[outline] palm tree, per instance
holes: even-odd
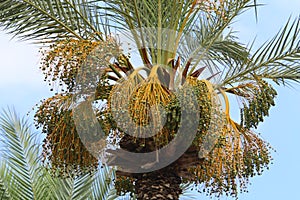
[[[237,196],[238,190],[245,190],[250,177],[261,173],[271,162],[270,146],[253,131],[266,115],[267,116],[277,94],[270,81],[280,85],[285,85],[299,81],[299,21],[288,20],[287,24],[270,40],[257,49],[240,44],[233,31],[228,31],[227,27],[233,23],[237,16],[249,8],[257,9],[256,0],[158,0],[152,1],[134,0],[130,1],[118,0],[43,0],[3,0],[0,4],[0,25],[6,30],[22,39],[33,39],[40,43],[47,45],[42,57],[41,67],[46,79],[58,94],[44,101],[39,107],[36,114],[36,122],[47,136],[43,145],[44,163],[61,175],[70,174],[74,176],[97,168],[99,157],[94,153],[104,149],[111,156],[107,165],[119,166],[115,183],[118,193],[130,192],[135,193],[138,199],[178,199],[181,192],[180,183],[203,184],[208,194]],[[240,124],[230,117],[230,107],[229,95],[237,96],[241,104],[241,112]],[[127,54],[123,45],[130,39],[131,46],[126,48],[137,48],[137,54]],[[134,63],[140,60],[145,67],[138,69]],[[99,105],[93,114],[91,103]],[[105,143],[115,148],[107,149]],[[220,105],[223,101],[225,110]]]
[[[7,110],[2,112],[0,119],[1,156],[0,179],[0,200],[13,199],[60,199],[116,199],[117,197],[110,178],[113,177],[112,172],[108,167],[91,174],[86,174],[73,178],[60,178],[52,176],[46,168],[42,165],[40,153],[41,148],[40,144],[41,142],[39,134],[31,132],[31,127],[28,121],[23,118],[21,119],[17,116],[15,112],[11,110]]]

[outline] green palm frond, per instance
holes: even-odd
[[[102,10],[109,12],[115,23],[124,29],[130,32],[130,38],[138,48],[141,57],[145,64],[156,63],[168,64],[169,59],[174,59],[176,54],[183,57],[185,61],[184,67],[189,61],[188,57],[193,59],[194,67],[189,73],[193,72],[199,62],[205,60],[205,56],[214,53],[215,50],[219,50],[225,57],[225,52],[234,53],[234,57],[240,55],[240,57],[245,55],[244,49],[237,43],[220,43],[220,39],[226,29],[232,22],[234,18],[248,8],[258,6],[255,0],[253,5],[251,0],[244,0],[240,1],[234,0],[228,0],[224,1],[221,7],[215,12],[207,11],[207,7],[204,7],[206,1],[201,2],[194,0],[184,1],[186,0],[175,1],[163,0],[153,1],[133,0],[135,1],[113,0],[107,1],[99,1],[103,4],[96,4],[99,12]],[[189,46],[183,51],[180,42],[185,42],[185,34],[192,37],[201,41],[202,42],[194,41],[197,47]],[[214,57],[216,61],[220,57]],[[205,31],[205,36],[202,35]]]
[[[11,174],[6,173],[8,172],[6,165],[6,163],[1,160],[0,169],[0,200],[12,199],[12,198],[9,192],[9,188],[7,187],[10,185],[5,182],[7,179],[5,177],[5,176],[8,177],[10,176],[11,178]],[[2,152],[3,149],[2,148],[0,152]],[[11,182],[12,179],[8,179]],[[0,133],[0,138],[1,136],[1,131]]]
[[[11,198],[8,192],[8,190],[1,178],[0,179],[0,200],[10,200]],[[0,171],[2,171],[1,168]]]
[[[196,35],[195,39],[201,43],[195,48],[190,48],[190,52],[189,57],[194,64],[189,73],[191,75],[201,62],[205,64],[209,67],[214,68],[217,66],[215,62],[222,62],[226,61],[226,65],[234,60],[239,62],[245,59],[244,57],[248,55],[246,49],[239,44],[239,43],[232,39],[232,33],[226,33],[226,29],[231,25],[236,17],[242,13],[247,9],[251,7],[256,7],[257,5],[255,1],[253,5],[251,0],[244,0],[240,1],[234,0],[226,0],[224,6],[222,15],[217,15],[213,14],[208,17],[206,13],[200,13],[194,23],[189,29],[189,33]],[[233,56],[228,60],[229,56]],[[186,61],[185,65],[190,61]]]
[[[51,192],[55,200],[56,199],[60,199],[64,200],[73,199],[90,199],[91,190],[91,186],[94,180],[91,174],[86,174],[75,178],[55,178],[53,181],[54,184],[52,184]]]
[[[52,175],[46,171],[43,175],[45,180],[48,184],[48,191],[52,199],[59,200],[79,200],[83,199],[94,200],[113,200],[117,198],[116,192],[113,187],[111,176],[113,171],[106,169],[99,169],[98,171],[90,173],[83,174],[79,176],[66,178],[58,177]]]
[[[300,54],[299,44],[300,34],[300,28],[299,30],[300,21],[297,19],[291,23],[289,20],[281,31],[276,34],[271,40],[264,44],[251,56],[242,65],[236,66],[231,66],[223,80],[223,85],[230,84],[245,81],[253,79],[253,75],[263,78],[271,79],[277,83],[285,83],[285,80],[290,80],[294,81],[299,82],[300,74],[300,60],[299,62]]]
[[[40,175],[40,166],[38,157],[39,151],[37,144],[41,143],[37,139],[37,137],[33,137],[32,133],[30,131],[30,127],[28,123],[25,119],[19,119],[15,112],[8,111],[4,111],[2,116],[0,116],[0,130],[3,136],[4,140],[4,146],[5,150],[3,154],[6,169],[6,176],[2,177],[3,181],[10,185],[7,185],[9,193],[13,196],[19,199],[33,199],[39,197],[43,192],[38,191],[40,190],[45,191],[46,184],[40,184],[42,178]]]
[[[85,174],[75,179],[72,186],[73,189],[72,194],[72,199],[88,199],[91,193],[91,187],[94,180],[93,180],[94,178],[89,174]]]
[[[95,200],[102,199],[109,200],[113,200],[117,198],[116,191],[113,187],[112,182],[112,181],[115,176],[114,172],[111,168],[103,167],[102,170],[97,172],[94,176],[94,181],[92,185],[92,199]],[[103,183],[107,183],[108,184],[103,184]],[[103,170],[103,174],[102,172]]]
[[[196,14],[198,9],[194,8],[196,0],[187,0],[171,1],[165,0],[151,1],[135,0],[131,1],[119,0],[110,0],[108,1],[101,1],[103,2],[102,6],[98,4],[99,10],[107,10],[112,14],[115,21],[119,26],[131,33],[131,38],[139,50],[141,57],[145,64],[150,64],[150,60],[154,63],[166,63],[168,58],[174,57],[174,52],[164,52],[163,49],[168,45],[168,49],[176,49],[176,41],[179,41],[180,36],[185,29],[186,26]]]
[[[53,181],[51,192],[55,199],[61,199],[65,200],[69,199],[76,200],[82,199],[97,200],[112,200],[118,198],[112,184],[112,176],[113,171],[108,169],[109,168],[105,168],[94,172],[91,174],[87,173],[73,178],[60,178],[56,177]]]
[[[199,16],[197,23],[194,28],[186,35],[185,40],[179,48],[178,53],[181,57],[183,62],[192,62],[193,65],[195,65],[199,62],[200,67],[206,66],[210,71],[214,72],[218,71],[222,71],[223,66],[229,66],[234,64],[238,65],[243,63],[249,56],[249,50],[237,41],[237,39],[234,34],[236,32],[230,31],[227,33],[218,34],[218,38],[212,33],[216,31],[217,23],[216,21],[208,19]],[[214,40],[210,45],[210,42],[212,39]],[[194,71],[190,71],[191,73]],[[198,59],[201,58],[201,60]]]
[[[71,36],[80,39],[95,38],[99,40],[103,40],[103,35],[101,34],[102,26],[96,20],[98,17],[89,6],[84,5],[89,1],[85,0],[64,0],[60,1],[54,0],[4,0],[0,2],[1,11],[0,9],[0,27],[2,27],[10,33],[21,38],[21,39],[28,40],[34,39],[40,42],[46,40],[56,40],[59,38],[64,38],[67,36]]]
[[[187,14],[189,13],[192,6],[196,7],[195,6],[196,2],[195,0],[183,0],[171,1],[163,0],[153,1],[135,0],[131,1],[119,0],[109,0],[107,1],[102,0],[94,2],[103,2],[97,5],[100,10],[106,10],[110,12],[115,18],[115,22],[127,29],[135,29],[147,27],[154,27],[175,30],[183,29],[185,24],[186,24],[185,20],[190,20],[190,18],[186,19]],[[192,12],[195,13],[199,8]]]

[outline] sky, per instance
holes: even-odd
[[[265,119],[264,123],[260,124],[257,132],[261,133],[263,138],[269,142],[277,150],[273,154],[274,164],[270,166],[270,170],[265,171],[262,175],[250,179],[251,185],[248,186],[249,193],[240,194],[238,199],[245,200],[260,200],[271,199],[275,200],[288,199],[300,199],[299,187],[300,185],[300,151],[298,147],[300,142],[300,85],[294,85],[294,88],[277,87],[279,95],[276,99],[276,107],[271,108],[270,116]],[[25,115],[37,103],[42,99],[52,96],[39,68],[39,48],[28,42],[21,42],[16,39],[11,39],[11,37],[0,30],[0,109],[13,106],[21,115]],[[256,23],[253,11],[246,12],[240,16],[232,26],[235,30],[239,31],[237,34],[242,42],[246,44],[252,42],[256,36],[256,47],[272,37],[285,24],[289,17],[296,18],[300,13],[300,0],[261,0],[257,2],[266,4],[258,9],[258,20]],[[208,199],[205,195],[201,195],[196,198],[204,200]],[[225,197],[221,199],[233,199]],[[32,118],[33,111],[30,115]]]

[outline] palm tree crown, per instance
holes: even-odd
[[[270,40],[257,49],[241,44],[232,32],[227,29],[238,15],[250,8],[256,9],[258,5],[255,0],[155,0],[151,1],[135,0],[130,1],[120,0],[44,0],[3,0],[0,4],[0,25],[6,30],[22,39],[32,39],[47,46],[42,51],[41,69],[50,85],[57,93],[52,97],[42,102],[35,115],[36,123],[46,135],[43,146],[44,163],[62,175],[83,173],[97,169],[99,161],[99,151],[104,150],[104,154],[110,156],[107,165],[119,166],[115,185],[119,193],[126,192],[136,193],[138,199],[151,199],[153,195],[158,199],[177,199],[182,190],[178,187],[182,182],[200,184],[204,184],[206,193],[220,195],[224,194],[236,196],[239,190],[244,191],[250,177],[261,173],[271,163],[270,146],[253,131],[267,116],[277,94],[270,81],[283,85],[298,82],[300,77],[299,20],[289,20],[283,28]],[[234,121],[230,115],[230,103],[228,95],[234,95],[241,101],[240,122]],[[153,162],[144,161],[142,157],[127,156],[122,150],[136,154],[156,152]],[[178,141],[172,150],[163,150],[173,141]],[[163,162],[167,163],[163,169],[158,167]],[[192,142],[187,148],[183,148],[188,141]],[[90,125],[83,121],[94,121]],[[167,190],[168,194],[157,192]],[[139,60],[143,67],[137,66]],[[152,137],[142,137],[148,134]]]

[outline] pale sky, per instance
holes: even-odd
[[[264,172],[263,175],[250,179],[249,193],[239,195],[239,199],[244,200],[269,200],[267,199],[280,200],[284,199],[295,200],[300,199],[299,189],[300,185],[300,151],[298,147],[300,143],[300,87],[298,84],[295,89],[283,88],[278,89],[279,94],[276,100],[276,107],[272,108],[270,113],[270,117],[266,118],[264,123],[259,126],[258,132],[262,133],[262,137],[269,142],[278,151],[273,154],[274,160],[274,164],[270,166],[270,170]],[[26,42],[18,42],[14,39],[0,31],[0,107],[14,106],[19,113],[26,114],[37,103],[42,99],[51,96],[47,84],[43,81],[43,77],[38,68],[39,64],[39,59],[38,48]],[[267,39],[271,38],[285,23],[291,14],[294,18],[300,14],[300,0],[261,0],[257,2],[267,4],[259,9],[258,21],[256,24],[253,11],[242,14],[237,23],[233,25],[234,29],[239,31],[239,36],[244,43],[250,42],[257,36],[256,42],[257,46]],[[209,199],[204,195],[200,195],[199,199],[204,200]],[[233,199],[225,197],[221,199]]]

